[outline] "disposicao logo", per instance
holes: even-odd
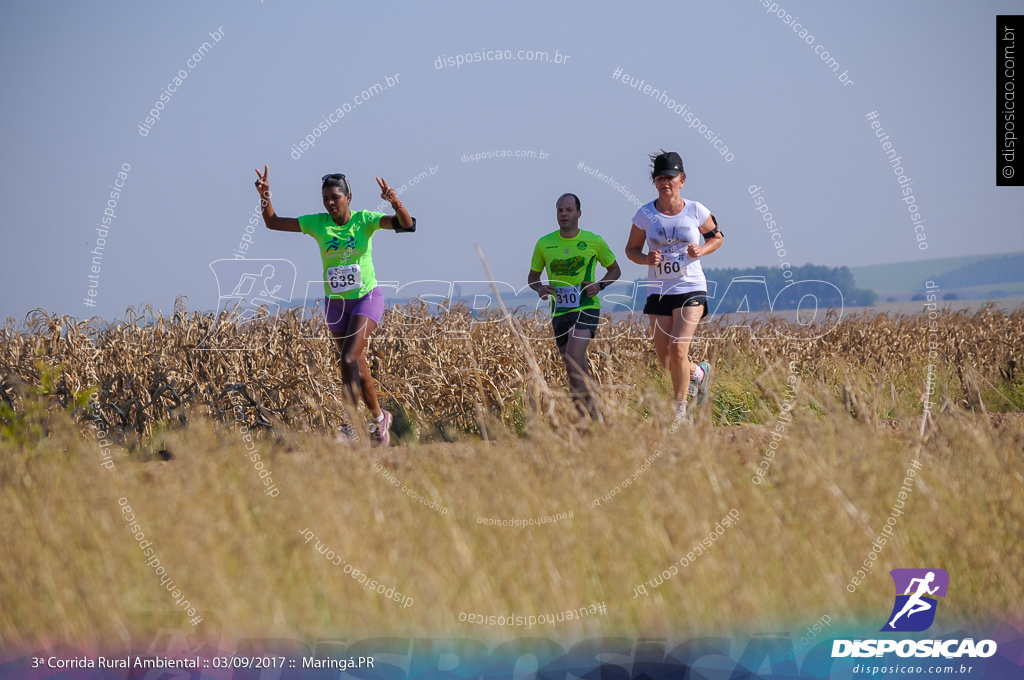
[[[887,623],[879,630],[883,631],[920,632],[928,629],[934,621],[938,601],[936,597],[945,598],[949,582],[949,574],[943,569],[895,569],[890,572],[896,589],[895,603]]]
[[[949,575],[945,570],[933,568],[929,569],[895,569],[890,572],[896,589],[895,602],[885,625],[881,628],[880,632],[920,632],[928,629],[934,622],[939,597],[945,598],[949,583]],[[894,651],[900,657],[933,657],[955,658],[964,656],[988,658],[997,652],[997,644],[992,640],[985,640],[975,643],[971,637],[962,640],[954,639],[941,640],[933,639],[911,640],[833,640],[832,657],[879,657]]]

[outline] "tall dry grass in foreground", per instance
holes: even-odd
[[[741,332],[701,347],[716,367],[718,392],[714,405],[698,410],[693,428],[674,431],[665,415],[668,396],[640,341],[596,341],[594,360],[601,381],[631,388],[607,390],[605,426],[570,425],[567,399],[530,394],[523,358],[495,325],[473,331],[495,334],[476,346],[475,367],[457,339],[382,341],[373,347],[381,382],[391,399],[405,401],[422,434],[447,428],[455,443],[411,439],[385,452],[340,445],[329,436],[336,392],[327,353],[274,329],[260,352],[192,356],[172,319],[144,328],[123,325],[98,336],[106,418],[117,398],[136,393],[144,414],[160,412],[144,395],[158,370],[183,404],[163,406],[167,415],[122,430],[130,447],[116,449],[114,469],[101,468],[95,436],[72,419],[74,393],[90,384],[73,352],[89,335],[78,326],[5,337],[4,361],[44,395],[22,386],[0,448],[0,515],[10,529],[0,534],[0,641],[7,648],[63,641],[104,648],[143,641],[159,626],[192,629],[125,526],[117,499],[126,498],[168,574],[203,617],[194,635],[214,642],[242,637],[366,637],[386,633],[476,637],[561,636],[603,632],[682,635],[720,631],[797,629],[826,615],[880,626],[893,601],[889,568],[941,566],[953,576],[940,625],[1015,614],[1024,595],[1024,464],[1024,424],[1016,414],[988,418],[979,411],[1016,398],[1022,317],[989,312],[943,317],[944,360],[938,367],[940,403],[921,440],[915,411],[924,383],[921,319],[854,318],[818,341],[752,341]],[[268,497],[229,413],[223,385],[230,374],[255,397],[246,417],[272,422],[255,444],[281,494]],[[552,614],[604,602],[608,614],[534,628],[490,628],[459,621],[459,614]],[[854,594],[846,589],[885,522],[913,458],[923,465],[891,540]],[[415,599],[408,609],[367,590],[316,551],[317,543],[377,581]],[[732,508],[741,517],[706,553],[655,588],[654,579],[701,542]],[[795,411],[761,484],[751,481],[787,400]],[[574,517],[534,528],[485,526],[477,518],[536,518],[571,511]],[[64,365],[64,378],[33,377],[33,346],[49,347],[48,363]],[[533,345],[548,382],[557,388],[561,374],[543,340]],[[593,501],[619,486],[656,450],[662,453],[638,479],[595,507]],[[405,494],[388,477],[449,511],[444,516]],[[420,382],[410,398],[399,372],[417,368]],[[444,397],[431,397],[445,367],[452,367]],[[174,455],[168,462],[148,462],[157,448]],[[791,361],[796,361],[795,391],[785,388]],[[448,404],[459,384],[464,407]],[[470,435],[474,427],[487,429],[490,442]],[[299,532],[309,529],[317,538],[307,544]],[[649,594],[633,597],[643,582]]]

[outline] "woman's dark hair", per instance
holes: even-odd
[[[334,174],[325,175],[322,179],[322,188],[329,188],[338,187],[347,195],[351,195],[351,190],[347,179],[344,174],[336,173]]]

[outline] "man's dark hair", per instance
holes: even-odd
[[[575,194],[571,193],[566,193],[561,195],[556,202],[556,205],[561,202],[562,199],[566,197],[571,197],[574,199],[577,211],[581,211],[581,205],[580,200]]]

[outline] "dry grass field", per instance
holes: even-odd
[[[670,423],[669,395],[643,328],[624,321],[603,330],[590,351],[607,422],[579,423],[565,392],[563,371],[541,325],[526,342],[507,322],[476,324],[462,307],[443,317],[415,307],[387,312],[392,333],[371,342],[372,365],[386,403],[400,412],[397,442],[387,451],[339,444],[332,435],[347,418],[331,351],[316,322],[289,318],[225,324],[205,345],[228,351],[197,351],[213,320],[178,308],[171,318],[151,314],[102,327],[37,313],[24,328],[7,324],[0,353],[5,399],[0,427],[0,515],[0,648],[65,642],[93,648],[116,647],[171,623],[202,639],[423,634],[486,637],[795,630],[827,616],[880,626],[892,603],[891,568],[940,566],[952,575],[943,624],[1016,615],[1024,595],[1024,380],[1020,372],[1024,311],[944,312],[936,317],[879,315],[846,318],[827,333],[781,321],[705,328],[693,354],[715,366],[714,401],[696,411],[693,426]],[[886,522],[914,459],[920,466],[890,539],[852,594],[847,588]],[[469,616],[549,616],[593,604],[607,607],[581,620],[507,627],[469,623]],[[169,592],[125,522],[125,502],[179,594]],[[686,558],[732,510],[739,518],[694,558]],[[536,526],[490,526],[484,520],[539,519],[572,512],[572,516]],[[268,495],[247,447],[255,446],[279,493]],[[929,362],[934,365],[931,416],[921,417]],[[204,619],[193,628],[179,600],[186,600]],[[106,433],[112,457],[103,459],[96,430]]]

